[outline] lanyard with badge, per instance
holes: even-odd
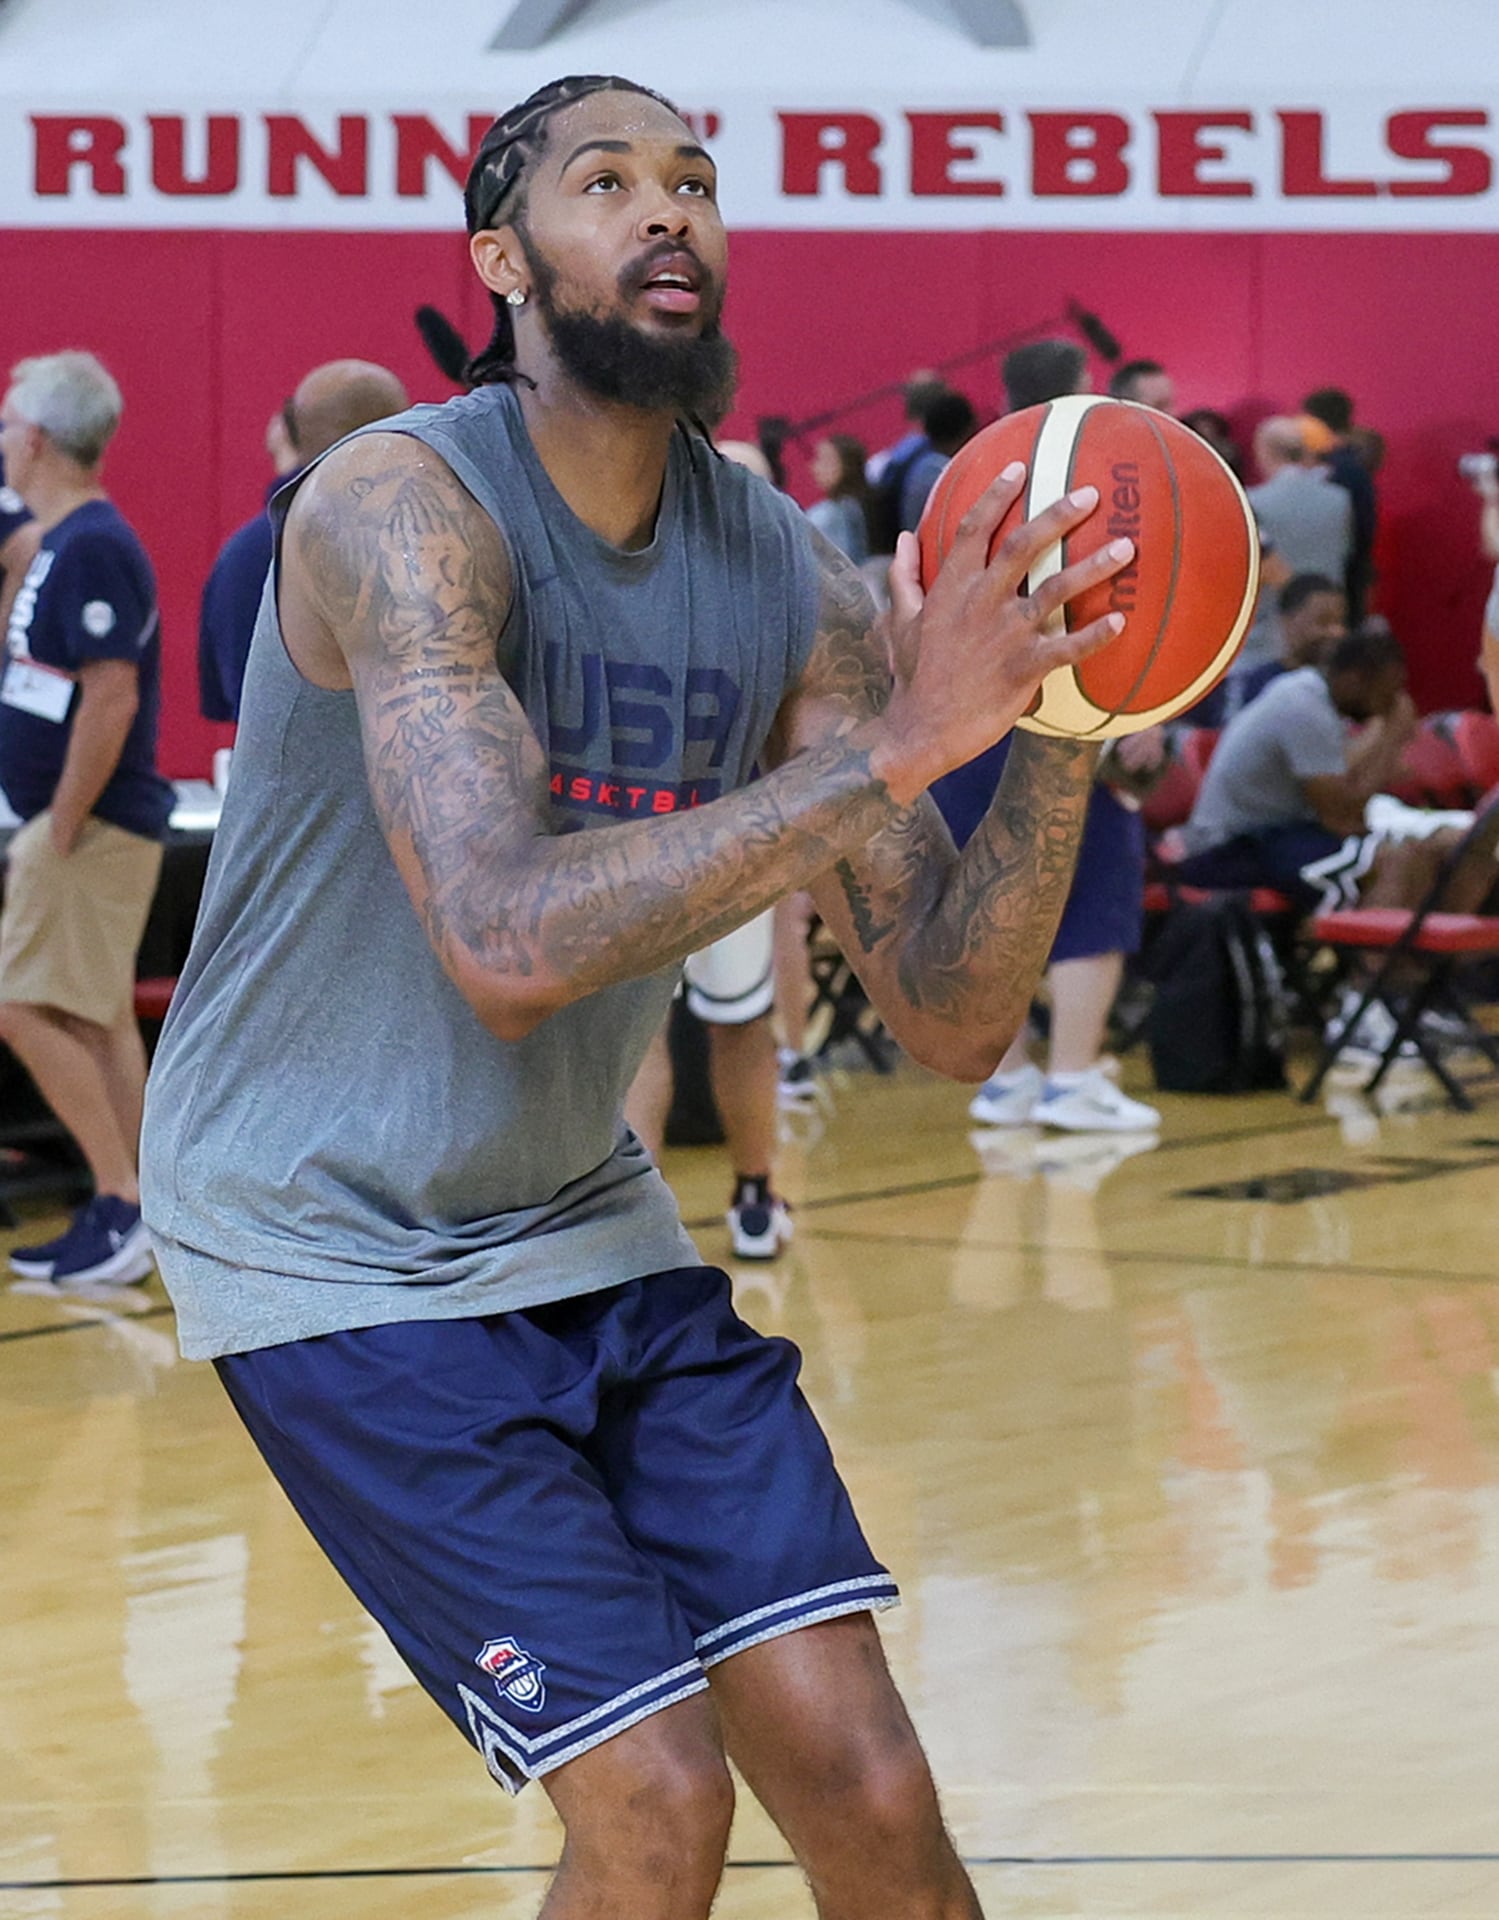
[[[54,723],[60,723],[67,718],[76,684],[74,676],[41,663],[29,657],[12,657],[8,663],[0,687],[0,703]]]
[[[77,677],[36,660],[29,652],[26,638],[35,609],[36,599],[55,561],[55,552],[45,548],[36,555],[24,579],[12,611],[8,638],[8,659],[0,686],[0,703],[56,724],[67,719]]]

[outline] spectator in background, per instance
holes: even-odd
[[[1006,397],[1006,412],[1016,412],[1068,394],[1087,392],[1091,388],[1086,351],[1075,342],[1062,338],[1047,338],[1020,346],[1010,351],[1001,362],[1001,374]]]
[[[806,510],[813,525],[856,565],[862,567],[870,555],[867,507],[869,488],[866,476],[866,450],[858,440],[846,435],[832,435],[816,443],[810,466],[811,476],[822,496]]]
[[[906,417],[916,425],[891,447],[871,456],[865,469],[870,488],[867,516],[871,556],[892,557],[900,533],[907,524],[902,517],[907,478],[915,464],[933,450],[926,426],[929,408],[950,396],[952,390],[936,376],[915,376],[906,388]],[[882,583],[877,591],[877,604],[887,605]]]
[[[1384,465],[1387,449],[1385,437],[1375,429],[1355,423],[1346,436],[1348,446],[1358,457],[1371,480],[1376,480]]]
[[[1174,384],[1165,367],[1158,361],[1142,358],[1126,362],[1117,367],[1111,377],[1108,390],[1110,397],[1140,403],[1169,414],[1174,410]]]
[[[1175,871],[1184,882],[1213,887],[1272,887],[1288,894],[1306,908],[1351,904],[1365,887],[1380,904],[1413,905],[1399,888],[1391,889],[1388,861],[1379,891],[1372,884],[1378,842],[1364,833],[1366,803],[1390,783],[1418,723],[1406,686],[1405,659],[1396,637],[1384,630],[1346,634],[1323,663],[1284,675],[1241,711],[1224,732],[1208,768],[1182,838],[1188,855]],[[1364,733],[1350,744],[1347,722],[1362,724]]]
[[[866,477],[871,486],[877,486],[892,462],[904,462],[925,443],[925,411],[931,400],[949,391],[947,382],[932,370],[922,369],[911,373],[903,389],[903,404],[907,430],[895,443],[870,455],[866,467]]]
[[[237,722],[245,668],[256,617],[272,556],[272,528],[263,509],[228,537],[214,563],[202,595],[199,630],[199,687],[201,712],[208,720]],[[408,397],[396,375],[373,363],[353,359],[330,362],[311,371],[268,427],[266,441],[277,475],[270,492],[353,430],[406,409]]]
[[[1231,421],[1222,413],[1212,408],[1198,408],[1181,416],[1181,422],[1209,444],[1236,476],[1243,480],[1243,453],[1234,436]]]
[[[92,354],[66,352],[19,362],[0,410],[0,447],[11,482],[33,515],[40,541],[12,607],[0,693],[0,786],[24,823],[9,845],[6,899],[0,918],[0,1032],[85,1155],[96,1191],[57,1240],[13,1251],[10,1264],[25,1278],[65,1284],[134,1282],[151,1271],[152,1255],[140,1214],[137,1162],[146,1062],[133,1001],[134,963],[159,874],[173,791],[154,765],[161,665],[155,577],[141,543],[102,490],[101,461],[123,411],[119,388]]]
[[[790,1211],[774,1188],[780,1069],[773,1016],[776,991],[774,907],[684,960],[682,989],[690,1012],[706,1026],[710,1082],[730,1157],[733,1181],[725,1218],[736,1259],[773,1260],[794,1234]],[[668,1019],[652,1040],[625,1101],[625,1117],[653,1158],[660,1162],[675,1088]],[[746,441],[717,441],[718,453],[775,486],[773,471],[763,449]],[[803,1005],[807,996],[805,945],[803,951]]]
[[[267,423],[264,439],[265,448],[277,484],[301,470],[303,463],[293,439],[293,402],[288,400],[272,414]]]
[[[1297,574],[1281,588],[1276,601],[1276,626],[1279,637],[1278,653],[1272,661],[1236,670],[1227,677],[1232,693],[1228,715],[1229,719],[1281,675],[1311,666],[1321,667],[1349,631],[1347,600],[1341,586],[1323,575]]]
[[[1255,456],[1264,479],[1247,493],[1264,538],[1288,577],[1301,573],[1316,573],[1339,582],[1345,578],[1353,541],[1353,509],[1346,491],[1332,484],[1327,468],[1308,456],[1303,430],[1295,419],[1278,416],[1263,420],[1255,433]],[[1241,660],[1245,667],[1273,658],[1276,650],[1273,595],[1262,590],[1255,619],[1245,642]]]
[[[1190,726],[1223,727],[1270,684],[1288,672],[1322,664],[1348,632],[1346,596],[1341,585],[1319,574],[1300,574],[1285,584],[1276,597],[1275,631],[1279,639],[1275,657],[1246,666],[1238,663],[1219,685],[1185,717]]]
[[[1326,444],[1313,449],[1324,462],[1334,483],[1347,493],[1353,510],[1352,544],[1343,577],[1348,601],[1348,617],[1355,626],[1364,618],[1373,577],[1373,552],[1377,529],[1377,497],[1372,475],[1374,468],[1353,441],[1355,404],[1345,390],[1327,386],[1309,393],[1302,402],[1302,413],[1318,423],[1329,437]]]
[[[1339,640],[1328,659],[1280,677],[1237,715],[1217,746],[1183,835],[1187,856],[1174,871],[1186,883],[1234,890],[1266,885],[1286,894],[1307,911],[1359,904],[1411,910],[1426,893],[1463,830],[1397,806],[1395,819],[1371,825],[1370,802],[1387,788],[1419,723],[1406,686],[1406,663],[1398,639],[1385,627],[1368,624]],[[1394,1016],[1383,1003],[1374,1002],[1340,1041],[1350,1060],[1381,1055],[1395,1035]],[[1493,864],[1462,875],[1452,904],[1457,911],[1476,911],[1493,886]],[[1363,996],[1357,985],[1347,988],[1335,1026],[1342,1029]],[[1352,738],[1349,721],[1362,729]]]
[[[936,396],[928,403],[924,417],[926,444],[918,450],[907,467],[902,480],[899,504],[899,529],[915,531],[929,495],[950,459],[977,432],[977,415],[970,401],[962,393],[951,391]]]
[[[1302,430],[1296,419],[1274,416],[1262,422],[1255,434],[1255,455],[1263,480],[1248,492],[1258,520],[1293,573],[1316,572],[1337,580],[1343,577],[1352,542],[1352,509],[1346,491],[1331,484],[1329,470],[1309,454]]]
[[[39,545],[40,533],[22,498],[6,483],[3,462],[0,462],[0,635],[4,634],[8,624],[10,610],[21,581]]]

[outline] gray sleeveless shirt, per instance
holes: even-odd
[[[195,936],[150,1074],[142,1156],[143,1205],[188,1358],[201,1358],[364,1325],[505,1311],[596,1290],[697,1260],[666,1185],[620,1116],[623,1096],[671,997],[676,969],[612,986],[555,1014],[519,1043],[491,1036],[441,970],[401,883],[370,800],[354,696],[307,683],[286,654],[268,581],[250,653],[232,775]],[[553,826],[560,833],[675,812],[743,784],[814,638],[818,583],[805,520],[792,503],[682,430],[674,436],[654,541],[640,552],[614,549],[575,518],[541,466],[511,390],[496,386],[380,424],[429,443],[501,529],[513,559],[514,605],[497,643],[498,660],[550,759]],[[273,504],[278,547],[290,491]]]

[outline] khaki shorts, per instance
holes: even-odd
[[[48,1006],[107,1027],[114,1026],[132,1004],[135,961],[161,869],[162,845],[92,817],[85,825],[71,855],[63,859],[52,844],[49,813],[43,812],[26,823],[12,838],[8,851],[3,910],[0,914],[0,1000]]]

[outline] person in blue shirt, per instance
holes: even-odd
[[[215,561],[202,594],[199,628],[199,688],[201,713],[208,720],[237,722],[245,667],[259,603],[272,558],[272,527],[263,509],[228,536]],[[307,374],[274,422],[284,426],[284,449],[266,499],[340,439],[360,427],[405,410],[409,399],[399,379],[382,366],[349,358],[322,365]]]
[[[949,461],[977,431],[977,414],[966,396],[954,390],[932,399],[925,412],[926,445],[917,452],[903,475],[899,499],[899,523],[901,530],[916,531],[928,498]]]
[[[149,1273],[153,1259],[140,1216],[137,1159],[146,1059],[132,1004],[135,958],[157,882],[173,790],[154,765],[161,675],[155,579],[145,550],[100,486],[101,461],[123,410],[119,388],[92,354],[69,352],[19,362],[0,408],[0,449],[11,484],[32,515],[40,539],[10,608],[0,689],[0,787],[23,824],[10,842],[0,937],[0,1037],[13,1049],[85,1156],[96,1190],[60,1238],[14,1251],[11,1264],[24,1278],[61,1284],[133,1282]]]

